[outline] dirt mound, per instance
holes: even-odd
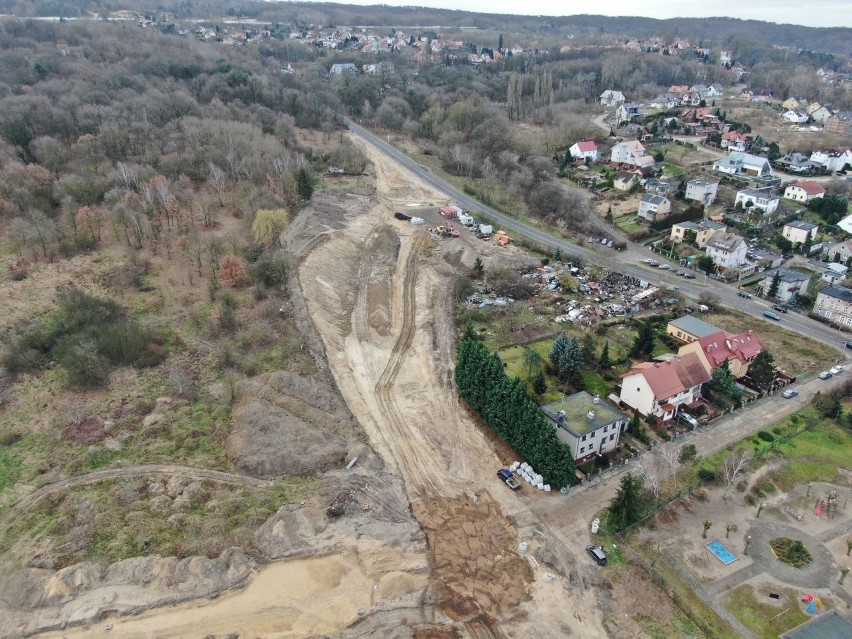
[[[81,445],[90,445],[101,441],[106,437],[106,433],[103,420],[96,416],[86,416],[82,420],[69,422],[63,429],[61,436],[62,441],[69,441]]]
[[[349,457],[349,452],[361,439],[357,423],[337,396],[315,379],[308,379],[286,372],[275,372],[241,382],[237,385],[232,430],[228,443],[228,453],[240,472],[258,477],[303,476],[344,465]]]
[[[533,580],[533,574],[529,566],[515,551],[518,541],[518,532],[513,522],[502,514],[500,506],[486,492],[471,498],[467,496],[450,500],[441,499],[413,502],[412,509],[427,536],[431,553],[435,581],[439,584],[439,605],[452,619],[469,620],[476,617],[494,618],[517,607],[521,603],[530,599],[527,587]]]

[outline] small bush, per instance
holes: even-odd
[[[286,262],[282,259],[266,256],[251,264],[249,270],[249,276],[252,282],[256,284],[261,284],[267,288],[274,287],[280,287],[286,282],[287,274],[287,267]]]
[[[783,431],[782,430],[780,427],[774,427],[772,430],[773,433],[777,435],[781,435]]]
[[[757,433],[757,437],[762,440],[766,442],[770,442],[774,441],[775,437],[770,433],[762,430]]]
[[[0,433],[0,446],[8,447],[13,445],[18,442],[22,438],[22,434],[18,431],[11,430]]]
[[[715,480],[716,476],[714,471],[709,469],[701,468],[698,472],[698,477],[701,481],[706,482],[711,482]]]

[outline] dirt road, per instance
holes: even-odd
[[[375,165],[378,206],[350,219],[345,233],[334,233],[310,253],[299,270],[310,314],[325,345],[332,373],[353,414],[362,422],[373,446],[389,466],[403,475],[412,509],[429,537],[438,606],[453,618],[466,622],[468,633],[479,636],[502,636],[509,631],[537,630],[538,636],[557,636],[583,615],[583,637],[605,637],[592,593],[581,584],[568,591],[563,581],[542,583],[545,569],[514,552],[521,535],[517,525],[530,529],[537,524],[526,503],[498,482],[494,472],[502,465],[489,442],[459,404],[451,379],[454,359],[454,329],[451,305],[453,267],[445,254],[469,263],[482,252],[485,259],[505,259],[506,249],[486,244],[465,233],[453,240],[434,239],[424,230],[393,219],[394,210],[419,211],[410,204],[444,203],[443,197],[368,145],[355,140]],[[550,539],[562,556],[567,556],[559,540]]]

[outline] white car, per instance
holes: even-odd
[[[842,372],[843,372],[844,368],[842,365],[836,365],[830,369],[830,372],[834,375],[836,375]]]
[[[833,375],[830,371],[824,371],[819,374],[819,379],[824,380],[830,379]]]

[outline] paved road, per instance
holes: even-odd
[[[694,299],[704,292],[712,292],[724,306],[734,308],[761,321],[774,322],[761,314],[772,306],[767,301],[756,299],[746,300],[737,296],[736,288],[713,279],[685,280],[667,272],[644,266],[640,260],[653,256],[658,257],[649,250],[631,243],[626,251],[617,252],[603,247],[592,249],[587,246],[579,246],[499,212],[470,197],[400,151],[362,127],[347,119],[346,123],[350,130],[373,145],[426,182],[445,194],[467,210],[473,211],[495,222],[508,231],[553,249],[559,248],[563,255],[576,257],[655,284],[676,285],[681,293]],[[838,349],[844,358],[843,337],[837,330],[797,314],[792,313],[782,316],[781,324],[791,330]]]

